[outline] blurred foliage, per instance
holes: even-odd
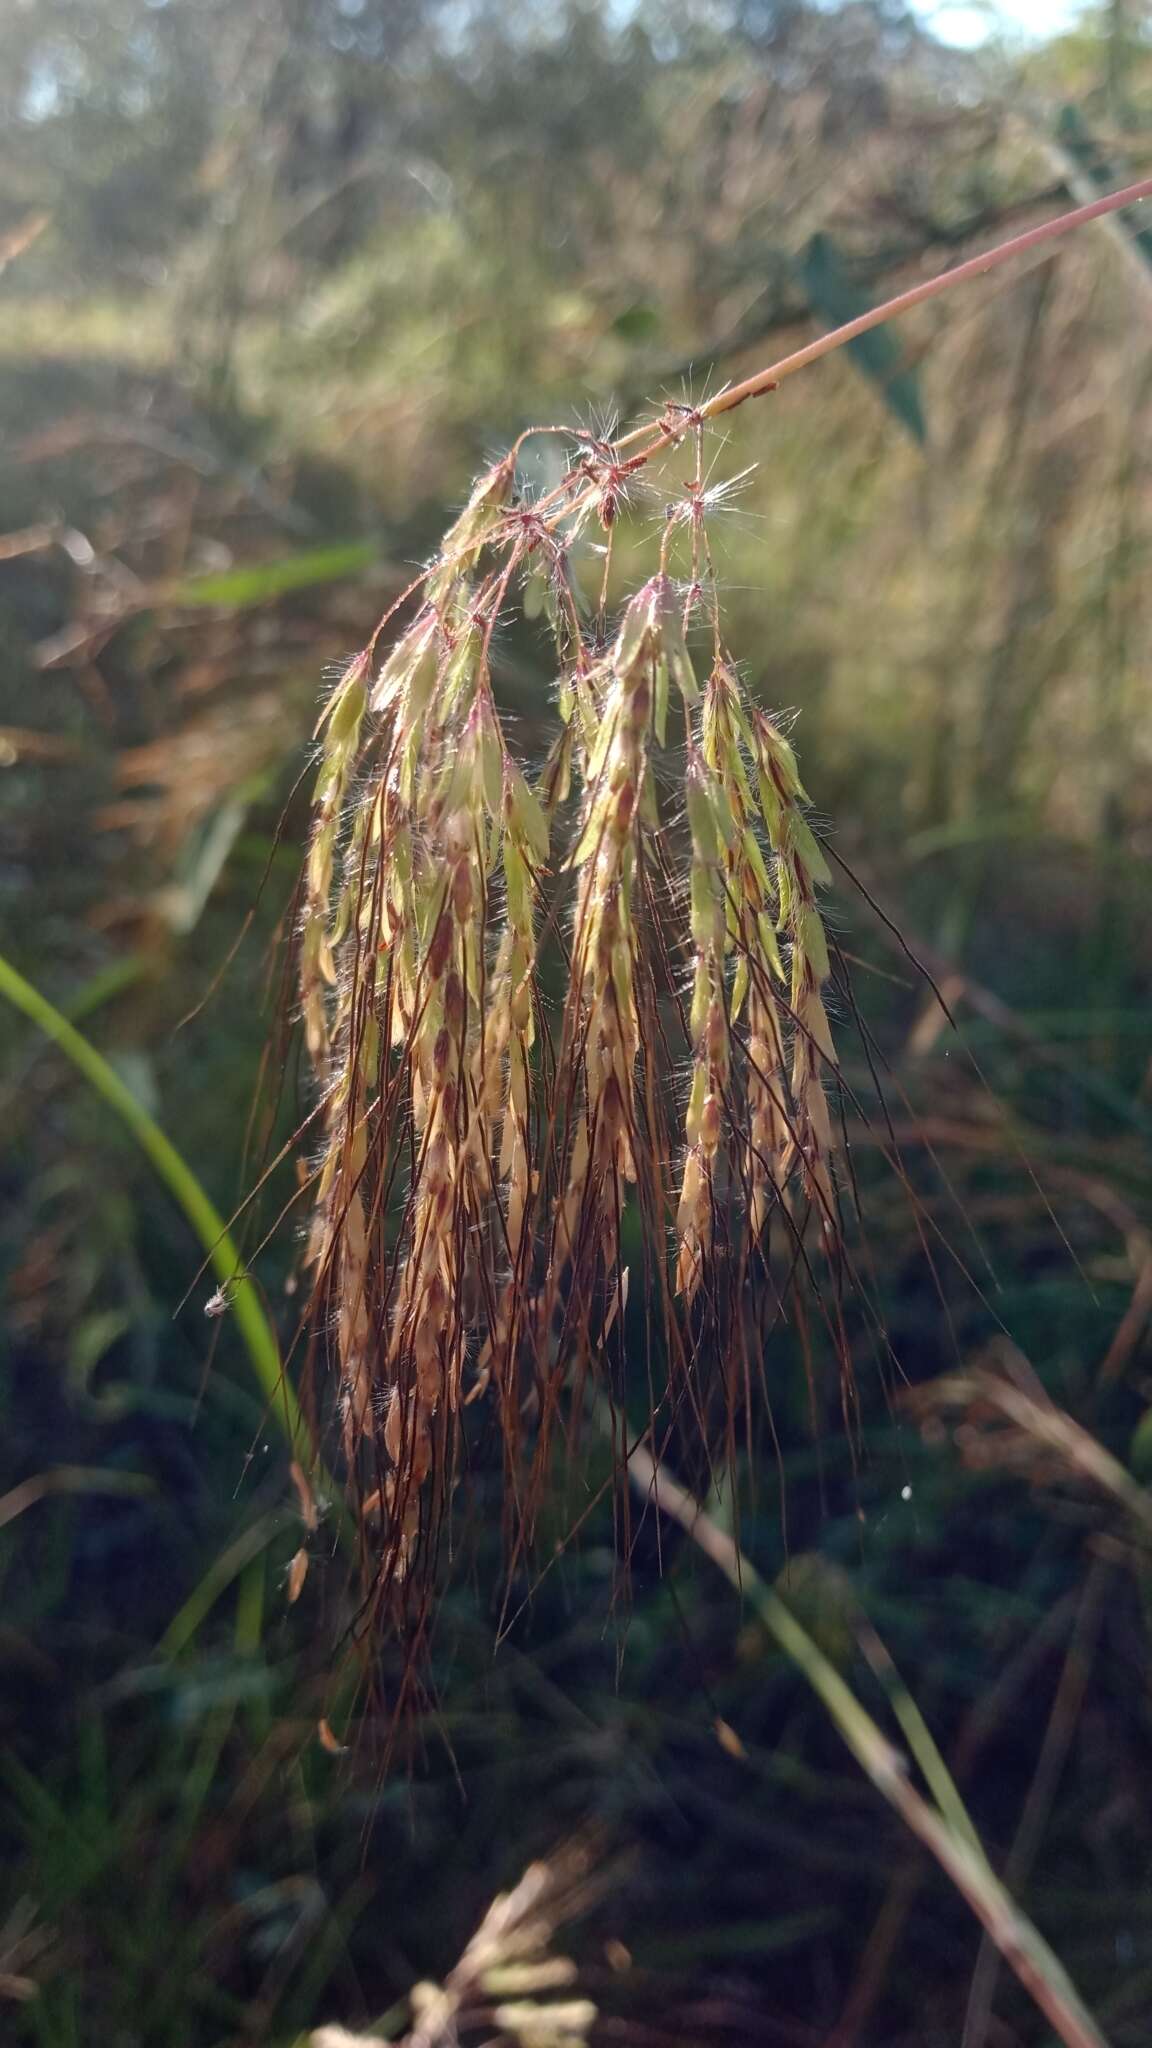
[[[227,1215],[306,1112],[278,982],[306,808],[298,786],[325,667],[352,650],[428,551],[479,462],[535,419],[603,420],[744,374],[835,318],[1066,203],[1076,177],[1140,175],[1152,158],[1152,35],[1145,5],[1113,6],[1037,50],[948,51],[896,5],[694,0],[602,8],[569,0],[2,0],[0,26],[0,877],[6,952],[97,1044]],[[717,474],[756,464],[721,530],[731,636],[766,703],[796,710],[804,776],[849,863],[946,995],[954,1030],[892,932],[845,883],[838,932],[866,1024],[849,1082],[881,1073],[889,1116],[850,1129],[867,1240],[867,1290],[844,1307],[857,1357],[862,1432],[846,1429],[818,1329],[777,1330],[766,1358],[775,1432],[740,1540],[882,1715],[859,1616],[883,1635],[985,1838],[1118,2048],[1144,2048],[1152,2004],[1147,1534],[1075,1439],[1004,1422],[981,1375],[1040,1392],[1139,1481],[1131,1440],[1152,1400],[1150,632],[1149,277],[1139,227],[1121,222],[894,327],[869,362],[837,357],[736,416]],[[951,2045],[1004,2048],[1048,2038],[1013,1980],[989,1987],[969,1913],[901,1835],[760,1627],[677,1535],[636,1526],[627,1582],[615,1563],[609,1499],[564,1541],[605,1472],[572,1474],[538,1584],[516,1577],[498,1652],[500,1567],[453,1594],[435,1642],[434,1685],[388,1775],[347,1644],[354,1615],[328,1512],[311,1537],[229,1316],[205,1319],[201,1250],[106,1107],[9,1011],[0,1016],[0,1262],[7,1300],[0,1379],[4,1898],[0,1900],[0,2026],[36,2048],[284,2042],[321,2018],[377,2019],[452,1960],[523,1861],[593,1821],[627,1860],[574,1939],[588,1991],[639,2040]],[[528,756],[543,749],[553,713],[538,641],[511,629],[498,678]],[[292,1331],[292,1225],[256,1262],[274,1321]],[[622,587],[661,521],[656,497],[620,528],[613,572]],[[237,1227],[254,1246],[294,1188],[285,1160]],[[294,1606],[285,1577],[303,1539],[311,1569]]]

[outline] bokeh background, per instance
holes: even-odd
[[[306,1097],[281,1019],[280,938],[307,820],[306,751],[327,665],[349,655],[434,543],[477,470],[532,421],[606,422],[740,376],[874,301],[1152,165],[1152,15],[1142,0],[1008,24],[965,10],[964,49],[895,4],[744,0],[1,0],[0,57],[0,886],[4,956],[98,1047],[226,1214]],[[1152,230],[1134,213],[1049,247],[831,359],[732,417],[715,476],[751,469],[715,530],[732,642],[763,703],[793,712],[804,776],[836,848],[903,938],[845,881],[832,912],[863,1020],[847,1065],[873,1107],[853,1133],[873,1303],[855,1322],[858,1438],[815,1329],[780,1330],[767,1363],[775,1433],[740,1540],[881,1717],[865,1615],[933,1729],[992,1855],[1120,2048],[1152,2040],[1152,1712],[1146,1495],[1152,1282],[1150,539],[1152,535]],[[0,1743],[0,2033],[38,2048],[291,2044],[323,2020],[402,2031],[412,1982],[444,1976],[496,1890],[570,1834],[593,1827],[604,1890],[565,1941],[601,2014],[595,2040],[1020,2048],[1052,2038],[1012,1976],[991,1967],[970,1912],[884,1809],[796,1672],[691,1545],[640,1546],[622,1587],[607,1505],[563,1548],[498,1651],[499,1551],[449,1594],[430,1697],[386,1773],[344,1681],[348,1589],[322,1529],[294,1606],[285,1579],[302,1531],[286,1458],[231,1318],[206,1318],[200,1245],[119,1118],[29,1019],[0,1002]],[[526,757],[544,748],[554,716],[544,644],[518,630],[499,676]],[[255,1264],[274,1320],[290,1334],[296,1239],[288,1228]],[[660,527],[655,496],[622,529],[620,587]],[[250,1123],[271,1042],[279,1123]],[[988,1390],[1008,1384],[1031,1403],[1009,1423]],[[909,950],[945,993],[949,1025]]]

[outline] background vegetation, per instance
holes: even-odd
[[[372,0],[4,0],[0,12],[0,865],[5,953],[99,1048],[228,1214],[302,1101],[294,1053],[276,1041],[270,1122],[248,1124],[280,1003],[277,937],[295,881],[308,803],[299,783],[325,665],[350,653],[433,544],[476,469],[534,419],[591,423],[736,376],[907,282],[1150,164],[1152,20],[1131,0],[1026,53],[947,51],[895,5],[689,0],[618,7]],[[779,1331],[767,1359],[775,1433],[740,1540],[880,1716],[886,1711],[867,1616],[933,1729],[990,1851],[1118,2048],[1146,2043],[1152,2021],[1148,1473],[1152,1286],[1149,598],[1152,233],[1127,216],[995,276],[737,413],[717,475],[754,465],[720,531],[731,638],[765,704],[794,711],[804,776],[843,856],[941,986],[954,1027],[884,921],[846,884],[833,913],[865,1022],[853,1078],[881,1073],[888,1114],[851,1131],[882,1337],[857,1314],[858,1442],[815,1331]],[[0,1481],[4,1891],[0,1922],[0,2025],[36,2048],[291,2041],[321,2019],[402,2021],[412,1982],[445,1974],[497,1888],[568,1833],[595,1825],[605,1888],[571,1939],[605,2039],[1012,2047],[1049,2038],[1014,1979],[996,1976],[968,1911],[889,1816],[757,1619],[680,1539],[643,1532],[622,1586],[606,1504],[566,1543],[583,1495],[557,1506],[557,1555],[497,1650],[499,1559],[454,1590],[437,1640],[435,1693],[387,1775],[339,1649],[352,1614],[328,1512],[298,1601],[286,1597],[301,1508],[233,1317],[205,1318],[200,1246],[119,1120],[23,1015],[0,1014],[0,1255],[6,1291]],[[499,674],[526,756],[542,749],[553,716],[543,644],[517,630]],[[255,1265],[273,1321],[290,1332],[295,1241],[284,1231]],[[660,525],[655,498],[622,533],[619,581]],[[292,1186],[288,1167],[247,1229],[253,1243]]]

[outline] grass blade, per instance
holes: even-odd
[[[822,1701],[846,1744],[878,1790],[950,1878],[1067,2048],[1107,2048],[1107,2043],[1055,1954],[995,1876],[966,1813],[962,1833],[909,1782],[906,1759],[890,1742],[779,1595],[762,1578],[734,1542],[656,1460],[642,1443],[629,1452],[628,1475],[634,1490],[677,1523],[753,1607],[758,1616]]]
[[[378,552],[373,543],[364,541],[340,544],[305,551],[264,564],[248,565],[233,570],[187,578],[168,587],[163,591],[163,603],[183,608],[218,607],[243,609],[273,601],[299,590],[341,580],[367,567]]]
[[[235,1321],[263,1395],[298,1459],[315,1462],[310,1431],[282,1365],[278,1343],[257,1291],[226,1224],[183,1157],[102,1054],[0,954],[0,994],[55,1043],[131,1133],[195,1231],[230,1302]]]

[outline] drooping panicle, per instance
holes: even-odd
[[[323,1134],[309,1251],[316,1304],[338,1365],[345,1457],[357,1480],[376,1585],[399,1590],[431,1570],[458,1476],[465,1410],[486,1395],[496,1414],[515,1526],[528,1535],[554,1420],[603,1363],[626,1294],[621,1235],[629,1206],[638,1209],[666,1357],[691,1361],[693,1410],[708,1430],[707,1347],[676,1327],[706,1299],[719,1311],[710,1328],[732,1330],[734,1299],[771,1257],[770,1216],[780,1206],[796,1234],[798,1186],[830,1234],[832,1137],[823,1083],[834,1061],[823,996],[829,961],[815,892],[827,877],[790,747],[779,726],[754,707],[722,645],[711,555],[692,526],[691,580],[677,586],[666,563],[625,603],[614,633],[589,622],[574,576],[563,489],[551,515],[517,497],[510,457],[481,478],[425,578],[419,604],[382,658],[365,652],[342,675],[318,728],[320,759],[300,930],[300,1006],[320,1094]],[[492,683],[496,633],[514,577],[530,611],[540,593],[555,647],[562,732],[537,782],[511,754]],[[714,656],[701,692],[685,634],[707,627]],[[684,802],[662,819],[656,787],[680,774]],[[571,784],[578,811],[565,858],[555,855]],[[566,980],[555,1026],[546,989],[558,970]]]

